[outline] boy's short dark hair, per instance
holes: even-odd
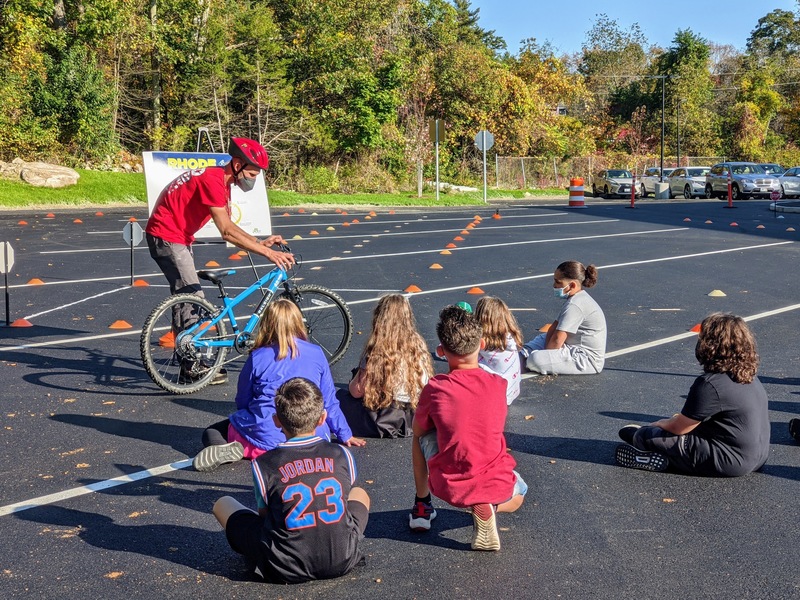
[[[455,305],[450,305],[441,310],[436,328],[438,338],[444,349],[453,354],[461,356],[470,355],[479,349],[482,332],[481,326],[474,315]]]
[[[275,397],[276,414],[284,428],[287,439],[301,433],[310,432],[314,430],[324,409],[321,391],[314,383],[304,378],[297,377],[284,382],[277,391]]]

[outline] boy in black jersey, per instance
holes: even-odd
[[[275,421],[285,434],[288,441],[252,461],[258,515],[228,495],[214,504],[213,513],[224,529],[231,548],[255,563],[255,572],[267,581],[278,583],[297,583],[312,580],[338,577],[347,573],[362,559],[359,544],[367,523],[370,500],[364,488],[352,487],[356,477],[356,470],[352,455],[347,449],[316,437],[313,432],[326,418],[321,392],[312,382],[302,378],[295,378],[283,383],[275,397],[276,412]]]

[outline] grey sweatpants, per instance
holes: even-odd
[[[527,368],[532,371],[544,374],[576,375],[585,374],[596,374],[602,371],[603,364],[601,363],[598,369],[581,346],[572,346],[565,344],[559,349],[545,350],[545,344],[546,334],[541,334],[524,345],[530,353],[525,361]]]
[[[191,247],[175,243],[168,242],[160,238],[147,234],[146,237],[150,254],[166,277],[172,294],[192,293],[202,298],[204,296],[195,267]],[[188,305],[182,304],[173,307],[173,327],[177,333],[197,321],[197,317]]]

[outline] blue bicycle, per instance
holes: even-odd
[[[140,348],[143,364],[149,376],[162,389],[175,394],[187,394],[199,391],[208,385],[225,364],[248,352],[253,347],[256,328],[268,305],[276,297],[287,298],[296,304],[301,311],[310,340],[322,348],[331,364],[340,359],[349,347],[353,331],[352,315],[344,300],[334,292],[324,287],[306,284],[296,285],[294,281],[300,262],[297,256],[298,262],[289,273],[277,267],[264,275],[237,296],[229,297],[222,282],[224,278],[235,273],[234,269],[216,271],[198,270],[198,277],[216,284],[219,288],[222,307],[216,306],[206,299],[193,294],[180,294],[171,296],[159,304],[146,319],[141,335]],[[257,291],[261,292],[261,297],[242,328],[239,324],[233,310]],[[226,361],[226,357],[231,348],[238,354]]]

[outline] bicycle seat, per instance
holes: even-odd
[[[225,271],[215,271],[203,270],[197,271],[197,274],[200,279],[206,280],[218,285],[220,284],[222,279],[225,277],[236,273],[236,271],[232,269]]]

